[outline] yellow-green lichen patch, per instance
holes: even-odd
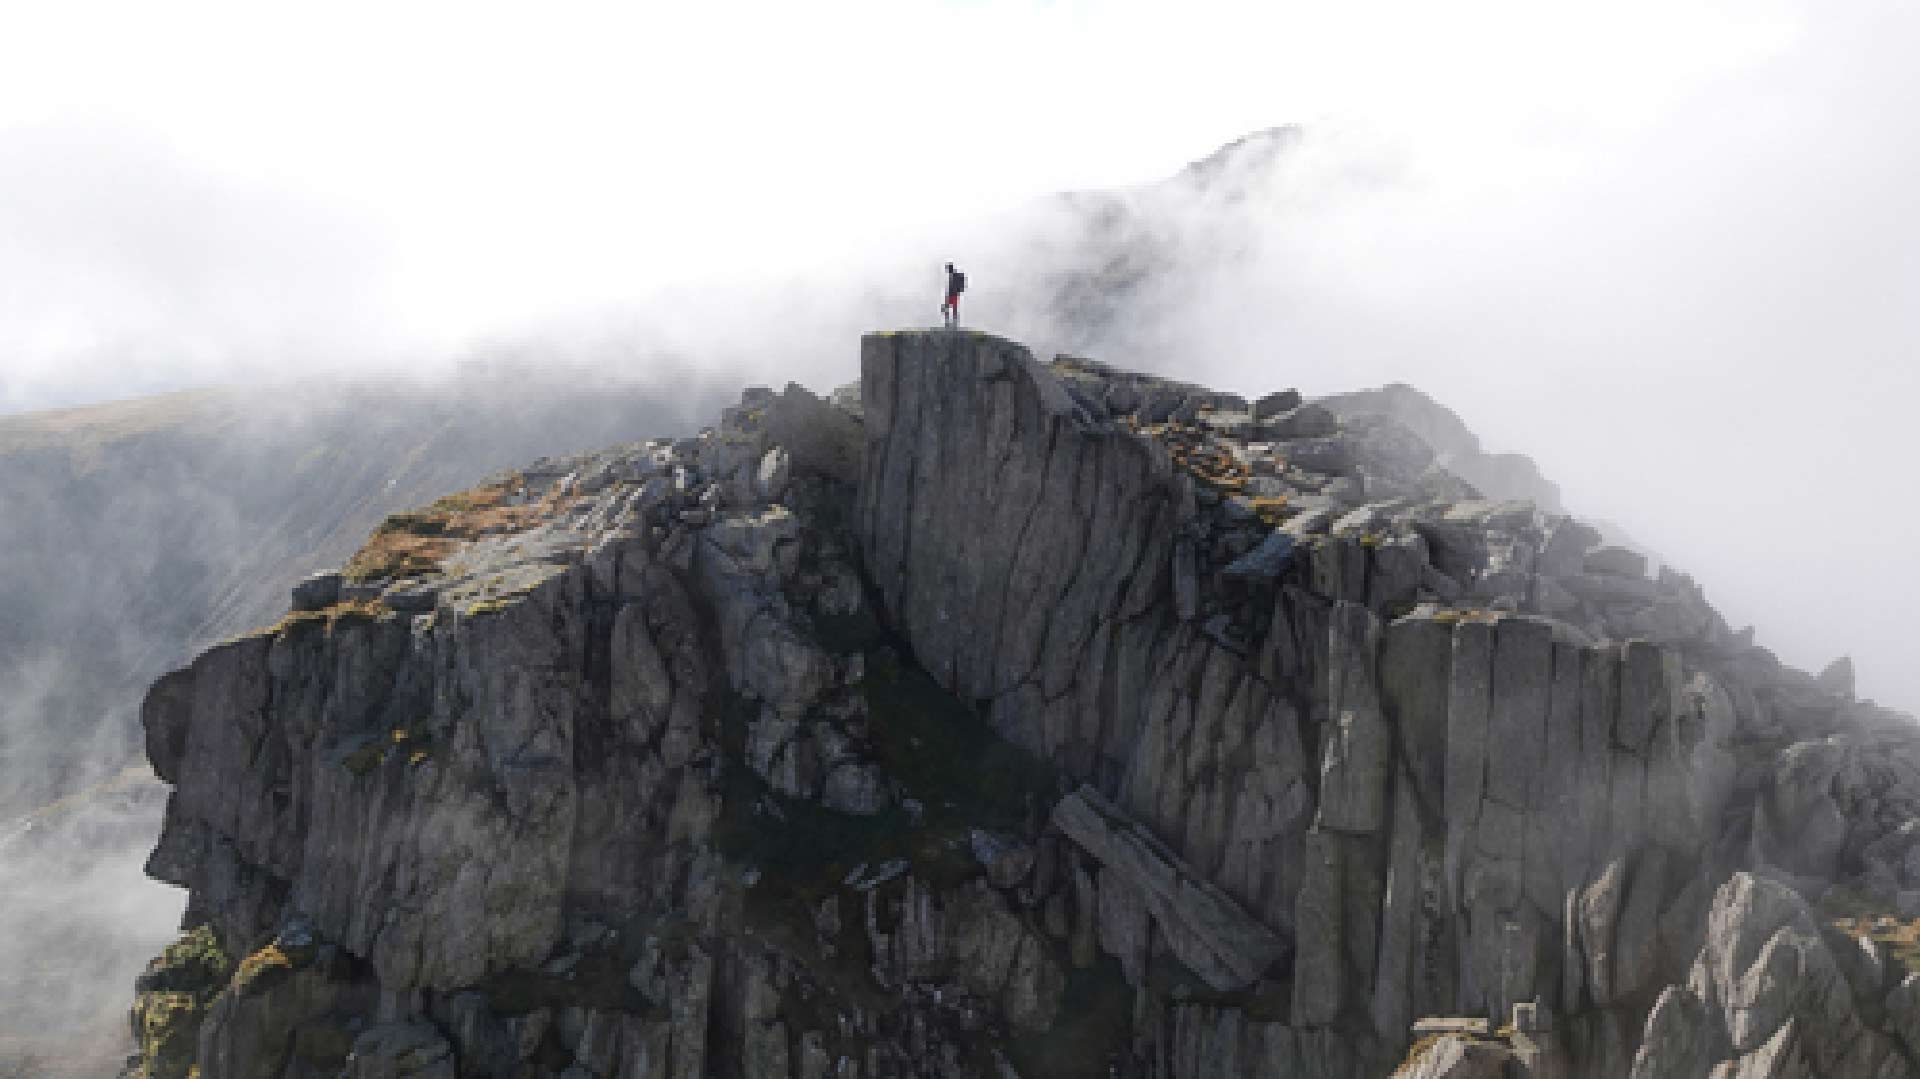
[[[151,962],[136,981],[137,995],[132,1017],[140,1075],[145,1079],[187,1079],[192,1074],[200,1027],[213,998],[225,983],[231,963],[211,929],[204,926],[186,932]]]
[[[143,1079],[187,1079],[194,1066],[199,1032],[206,1005],[189,992],[156,992],[143,994],[136,1001],[133,1018]]]

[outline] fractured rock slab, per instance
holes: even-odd
[[[1230,991],[1250,985],[1287,952],[1286,942],[1251,917],[1225,893],[1192,872],[1169,849],[1087,785],[1059,801],[1053,812],[1052,823],[1102,863],[1103,873],[1116,873],[1144,897],[1147,908],[1178,958],[1217,991]]]

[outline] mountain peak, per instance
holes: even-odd
[[[375,542],[349,575],[301,586],[298,619],[215,649],[156,684],[142,713],[155,770],[176,786],[151,871],[191,891],[190,912],[233,961],[215,971],[158,960],[141,991],[146,1074],[208,1074],[301,1066],[368,1074],[636,1076],[906,1074],[1208,1077],[1383,1075],[1409,1051],[1533,1074],[1618,1074],[1621,1059],[1714,1044],[1759,1060],[1781,1036],[1822,1060],[1863,1053],[1871,1074],[1907,1074],[1898,1035],[1920,1011],[1891,975],[1841,979],[1851,937],[1896,937],[1920,797],[1920,734],[1824,679],[1789,670],[1727,628],[1689,579],[1600,542],[1598,530],[1523,499],[1491,497],[1448,468],[1478,444],[1435,447],[1407,418],[1407,390],[1318,404],[1282,387],[1253,401],[965,330],[867,334],[857,391],[751,390],[700,435],[545,461],[382,528],[418,543],[406,559]],[[1782,932],[1819,974],[1818,1024],[1799,1025],[1799,983],[1741,973]],[[1689,971],[1724,971],[1766,1004],[1748,1010]]]

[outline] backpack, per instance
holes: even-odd
[[[956,296],[965,290],[966,284],[966,275],[962,272],[956,271],[953,276],[952,290]]]

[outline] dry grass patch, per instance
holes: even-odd
[[[1821,898],[1815,914],[1826,923],[1857,939],[1875,941],[1908,972],[1920,971],[1920,919],[1903,919],[1887,911],[1883,904],[1864,894],[1836,888]]]
[[[262,631],[271,635],[283,635],[309,626],[322,627],[330,633],[342,622],[371,622],[392,613],[391,609],[377,599],[358,599],[338,603],[319,610],[290,612],[279,621]]]
[[[1271,527],[1277,528],[1285,523],[1288,500],[1286,495],[1252,497],[1248,500],[1257,518]]]
[[[423,509],[393,514],[387,517],[345,568],[344,577],[353,583],[411,578],[435,573],[462,544],[482,537],[524,531],[552,516],[573,500],[553,493],[537,502],[513,502],[527,490],[524,479],[517,474],[474,488],[442,497]]]
[[[269,987],[294,969],[294,960],[276,943],[270,943],[242,960],[235,970],[230,984],[232,992],[236,995],[243,996]]]
[[[1232,494],[1244,491],[1251,473],[1246,465],[1233,455],[1218,448],[1200,428],[1173,422],[1149,424],[1142,424],[1132,417],[1127,417],[1125,424],[1132,431],[1157,440],[1166,445],[1173,461],[1186,472],[1219,491]]]

